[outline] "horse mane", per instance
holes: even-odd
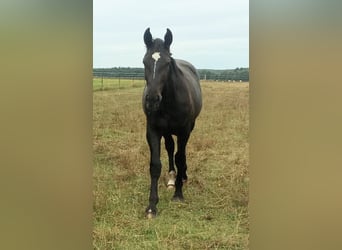
[[[171,67],[170,74],[171,78],[176,78],[171,80],[177,80],[178,77],[182,75],[183,75],[183,73],[179,68],[176,63],[176,60],[172,57],[170,55],[171,60],[171,64],[170,62]]]
[[[191,64],[187,62],[182,60],[178,60],[178,63],[184,65],[177,65],[176,59],[175,59],[171,57],[171,69],[170,73],[171,77],[174,76],[175,76],[175,79],[172,80],[177,80],[178,77],[183,76],[184,76],[184,73],[191,73],[189,72],[185,72],[184,70],[184,66],[186,66],[186,69],[190,70],[193,75],[198,77],[199,79],[199,75],[197,70]],[[172,76],[172,71],[175,74],[173,75]]]

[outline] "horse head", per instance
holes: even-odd
[[[150,32],[150,28],[147,28],[144,34],[144,42],[147,48],[146,53],[143,59],[143,62],[145,70],[145,79],[147,83],[144,94],[144,107],[148,111],[156,111],[159,109],[163,96],[163,89],[169,78],[170,67],[172,58],[171,59],[170,47],[172,40],[172,33],[168,28],[163,40],[158,38],[152,40],[152,36]]]

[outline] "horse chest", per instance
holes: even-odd
[[[152,126],[161,131],[176,134],[184,128],[187,124],[187,119],[185,119],[175,113],[174,114],[159,112],[161,113],[156,114],[150,121],[152,125]]]

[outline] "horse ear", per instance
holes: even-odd
[[[164,38],[164,44],[167,49],[169,49],[172,42],[173,38],[171,31],[167,28],[167,31]]]
[[[149,48],[151,47],[153,43],[152,36],[150,32],[150,28],[147,28],[144,34],[144,42],[148,49]]]

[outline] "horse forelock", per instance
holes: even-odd
[[[169,48],[166,48],[165,45],[164,41],[162,39],[158,38],[154,39],[151,47],[149,48],[147,48],[147,52],[153,53],[157,51],[160,52],[171,55]]]
[[[164,47],[164,41],[158,38],[157,38],[155,39],[154,39],[153,43],[153,47],[151,47],[155,50],[162,50]]]

